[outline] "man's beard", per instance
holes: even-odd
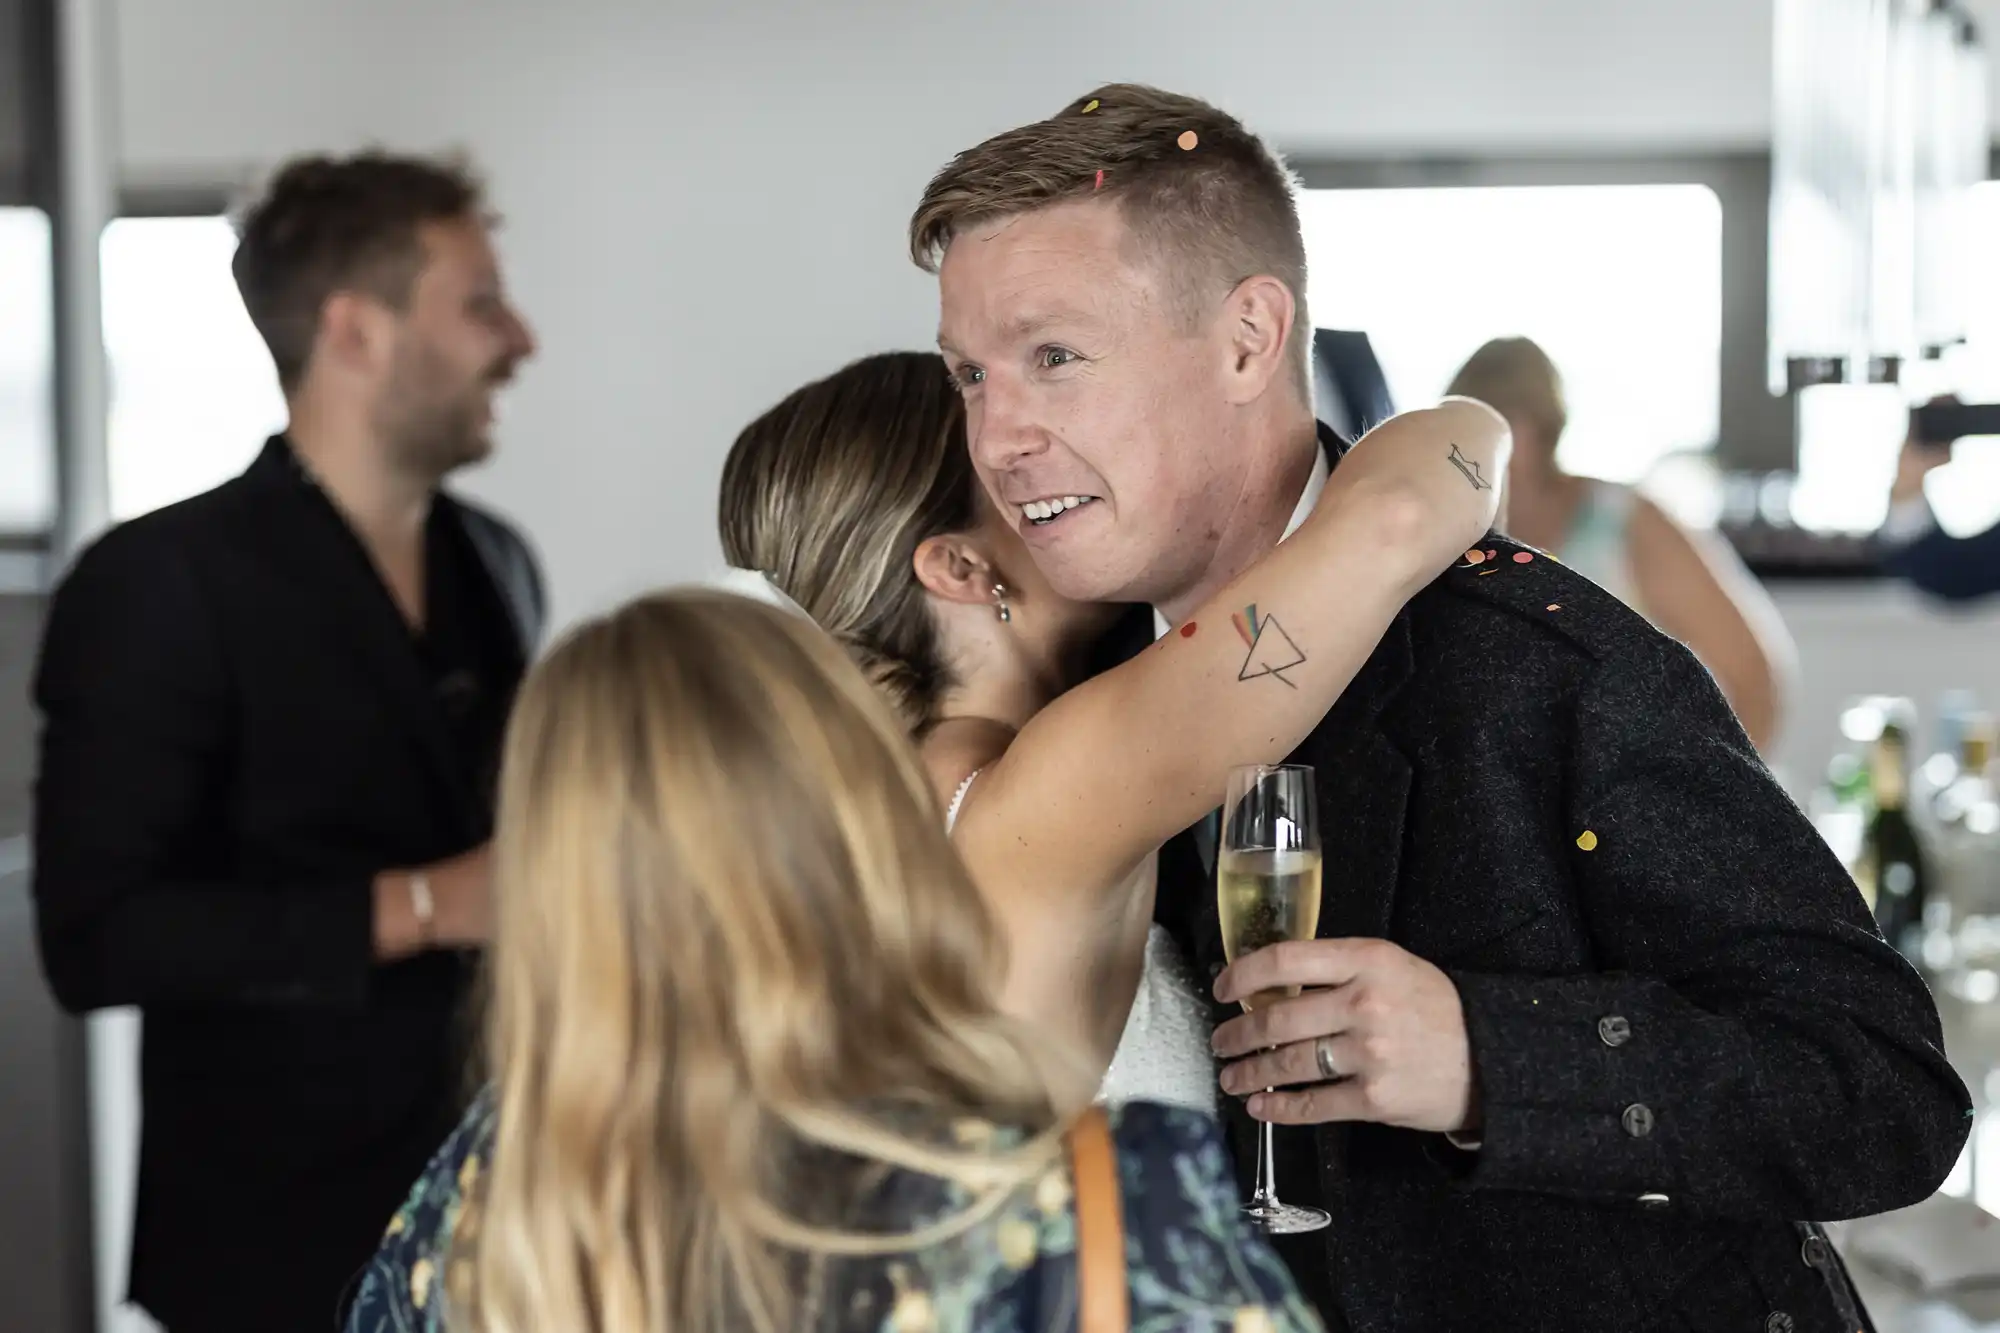
[[[509,368],[501,362],[455,393],[440,391],[452,372],[434,355],[416,351],[397,360],[376,415],[376,425],[393,463],[404,472],[438,481],[459,468],[483,461],[493,449],[480,413],[487,395],[508,379]]]

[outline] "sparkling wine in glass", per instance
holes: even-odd
[[[1218,909],[1226,957],[1231,961],[1283,941],[1314,938],[1318,927],[1322,865],[1312,768],[1291,765],[1243,767],[1229,773],[1217,860]],[[1315,1231],[1330,1225],[1330,1216],[1322,1210],[1283,1204],[1276,1195],[1273,1159],[1273,1127],[1267,1122],[1260,1125],[1256,1187],[1243,1212],[1272,1235]],[[1250,995],[1241,1002],[1246,1012],[1298,994],[1297,986]]]

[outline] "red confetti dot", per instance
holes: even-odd
[[[1179,635],[1183,638],[1192,638],[1196,633],[1198,625],[1194,622],[1188,622],[1181,627]]]
[[[1484,554],[1484,559],[1491,560],[1496,558],[1497,552],[1493,550],[1487,550]]]
[[[1524,551],[1516,553],[1513,557],[1514,562],[1520,564],[1530,563],[1534,558],[1532,554]]]
[[[1104,179],[1105,173],[1103,169],[1098,169],[1095,174],[1095,180],[1094,189],[1101,189]]]

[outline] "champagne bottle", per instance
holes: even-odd
[[[1907,807],[1909,785],[1907,728],[1894,722],[1885,726],[1868,754],[1871,803],[1856,879],[1887,941],[1913,959],[1921,959],[1925,908],[1929,895],[1929,867]]]

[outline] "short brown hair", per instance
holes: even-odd
[[[954,236],[966,227],[1100,194],[1119,205],[1135,242],[1152,258],[1164,258],[1172,297],[1184,319],[1195,320],[1217,299],[1251,276],[1270,275],[1290,289],[1297,310],[1291,351],[1301,391],[1310,384],[1310,338],[1306,299],[1306,258],[1290,173],[1277,154],[1233,117],[1198,99],[1135,84],[1112,84],[1085,94],[1048,119],[1009,130],[957,155],[933,178],[910,222],[911,255],[919,266],[934,273]]]
[[[870,356],[795,391],[740,432],[725,462],[720,490],[719,529],[725,556],[736,567],[762,571],[848,649],[914,733],[935,723],[938,703],[953,680],[938,631],[912,564],[922,541],[975,527],[977,484],[966,440],[962,399],[949,382],[945,362],[936,353],[896,352]]]
[[[431,159],[369,151],[345,159],[319,155],[297,158],[283,165],[240,220],[232,271],[249,316],[272,354],[282,387],[288,392],[298,387],[311,353],[327,297],[342,289],[362,289],[401,309],[422,266],[421,226],[428,223],[473,218],[485,221],[482,185],[466,163],[455,158]]]

